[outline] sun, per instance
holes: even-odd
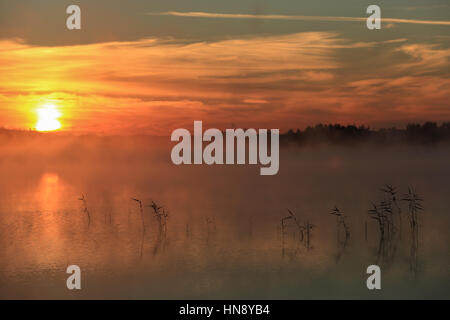
[[[54,104],[45,104],[37,110],[38,117],[38,121],[36,125],[36,131],[52,131],[57,130],[61,128],[61,123],[57,120],[61,115],[57,108]]]

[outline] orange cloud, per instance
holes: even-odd
[[[278,36],[262,36],[214,41],[189,42],[171,39],[146,39],[128,42],[111,42],[72,46],[48,47],[31,46],[16,39],[1,42],[0,51],[0,126],[32,128],[36,122],[34,111],[38,105],[50,100],[61,108],[63,128],[76,131],[115,132],[169,134],[174,128],[191,126],[194,119],[204,120],[207,126],[227,127],[232,123],[245,127],[267,127],[285,129],[322,122],[354,122],[366,124],[388,123],[395,120],[420,119],[431,114],[431,120],[449,118],[449,110],[445,106],[449,97],[449,82],[440,70],[448,67],[448,50],[432,45],[418,44],[405,44],[406,39],[395,39],[378,42],[352,42],[330,32],[305,32]],[[342,56],[350,50],[364,54],[379,46],[388,54],[404,54],[401,63],[384,62],[384,76],[380,77],[375,70],[362,68],[357,58],[349,68]]]

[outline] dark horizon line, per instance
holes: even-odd
[[[300,135],[308,135],[314,132],[328,132],[365,133],[375,134],[386,133],[394,133],[407,132],[426,133],[425,131],[450,131],[450,121],[440,121],[440,125],[435,121],[426,121],[421,123],[415,122],[406,123],[406,126],[398,128],[394,125],[389,127],[382,127],[377,129],[373,129],[368,125],[361,125],[351,124],[343,125],[339,123],[318,123],[314,125],[308,125],[303,130],[299,128],[292,128],[279,133],[280,137],[286,137]],[[101,137],[128,136],[140,136],[163,137],[168,137],[171,135],[161,135],[145,133],[133,133],[129,134],[113,133],[109,134],[102,132],[81,132],[65,130],[45,131],[39,131],[33,128],[24,129],[0,127],[0,135],[15,134],[25,135],[27,134],[40,135],[75,136],[97,136]],[[228,129],[243,129],[244,131],[251,128],[246,127],[240,128],[234,125],[233,127]],[[226,132],[224,128],[221,132]],[[263,128],[254,128],[256,130]]]

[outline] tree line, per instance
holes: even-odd
[[[382,144],[399,143],[422,144],[433,144],[441,142],[450,142],[450,122],[443,122],[440,126],[435,122],[426,122],[423,124],[410,123],[403,129],[399,129],[395,127],[378,129],[377,130],[364,126],[332,124],[318,124],[312,127],[310,126],[303,130],[298,129],[294,130],[292,129],[280,135],[280,142],[284,144],[297,144],[301,145],[316,144],[354,144],[364,142],[369,142]]]

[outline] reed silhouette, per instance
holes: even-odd
[[[153,255],[157,254],[162,247],[163,249],[166,244],[167,236],[167,221],[169,214],[169,213],[165,211],[164,207],[158,205],[155,201],[151,200],[151,204],[147,207],[149,207],[153,210],[153,214],[158,224],[158,232],[156,242],[153,248]]]
[[[87,206],[87,202],[85,197],[84,194],[77,200],[80,200],[82,202],[83,206],[83,211],[86,215],[88,219],[88,227],[90,226],[91,220],[90,212]]]
[[[282,256],[285,256],[287,249],[287,242],[288,234],[287,230],[288,226],[287,221],[294,221],[294,225],[297,232],[292,232],[292,236],[295,240],[298,232],[298,241],[296,241],[296,244],[302,243],[307,250],[312,249],[311,241],[312,237],[312,230],[315,226],[308,220],[302,224],[298,219],[295,213],[288,209],[287,210],[289,215],[281,218],[281,232],[282,252]],[[293,251],[295,256],[299,248],[296,245],[295,248]]]
[[[395,259],[397,248],[400,243],[402,231],[403,215],[407,216],[410,243],[409,268],[416,275],[419,270],[419,234],[420,228],[419,213],[423,211],[423,198],[417,193],[413,187],[409,187],[407,192],[399,200],[397,187],[390,184],[385,184],[379,189],[383,196],[381,200],[372,203],[368,213],[369,218],[375,221],[378,229],[378,237],[376,253],[376,263],[385,266],[391,265]],[[301,221],[296,213],[287,208],[287,215],[281,218],[281,236],[282,256],[288,256],[294,259],[301,251],[313,249],[312,240],[313,236],[312,232],[315,227],[309,220]],[[349,225],[347,221],[347,215],[335,204],[328,213],[336,218],[336,238],[337,250],[334,261],[339,262],[346,251],[351,235]],[[151,209],[152,217],[156,220],[157,230],[156,238],[153,248],[153,256],[164,249],[167,243],[167,230],[169,214],[165,207],[158,204],[152,199],[150,204],[146,206]],[[130,198],[138,205],[142,229],[142,234],[140,246],[140,259],[143,255],[147,228],[143,201],[137,198]],[[206,225],[207,243],[216,232],[217,226],[214,217],[205,217]],[[92,217],[87,202],[87,197],[83,194],[79,199],[82,203],[88,226],[90,226]],[[368,242],[368,225],[366,220],[364,224],[364,239]],[[191,234],[191,225],[187,222],[185,232],[187,239]],[[252,217],[249,221],[250,234],[252,226]],[[402,208],[402,203],[407,204],[407,208]],[[107,218],[105,212],[105,224]]]
[[[380,204],[372,203],[372,208],[368,210],[368,212],[371,218],[377,221],[379,232],[379,237],[378,248],[377,253],[376,264],[380,264],[386,266],[390,265],[395,255],[395,246],[392,245],[393,236],[392,235],[393,226],[392,223],[392,211],[388,204],[384,201],[381,201]]]
[[[134,198],[132,198],[130,199],[138,203],[141,217],[142,227],[143,232],[144,234],[146,230],[145,223],[144,214],[142,202],[140,199]]]
[[[410,256],[410,270],[416,275],[419,270],[418,252],[419,248],[419,223],[418,214],[424,210],[422,203],[425,202],[416,191],[411,187],[408,188],[408,193],[406,193],[402,199],[403,201],[407,202],[408,206],[408,215],[410,230],[410,239],[411,243]]]
[[[418,270],[419,224],[418,213],[423,210],[422,204],[423,200],[413,188],[409,187],[407,193],[402,197],[401,201],[408,204],[407,210],[403,211],[401,206],[397,200],[397,188],[391,185],[387,184],[380,189],[384,195],[384,199],[378,203],[372,203],[372,208],[368,210],[369,216],[373,219],[377,221],[379,232],[379,240],[378,244],[377,257],[376,262],[384,265],[388,265],[392,264],[395,258],[397,249],[402,237],[402,229],[403,221],[402,216],[404,211],[408,215],[411,245],[410,250],[410,270],[416,274]],[[367,238],[367,226],[366,228],[366,240]]]
[[[401,209],[397,201],[397,188],[391,185],[387,184],[385,186],[380,189],[385,194],[386,198],[386,202],[392,216],[392,227],[395,228],[394,232],[398,232],[398,235],[401,240],[402,228],[402,214]]]
[[[336,264],[340,260],[347,246],[348,242],[350,238],[350,231],[347,223],[346,222],[346,218],[343,212],[335,205],[329,214],[336,216],[336,222],[337,244],[337,248],[338,250],[336,256]]]
[[[142,260],[143,256],[144,248],[145,236],[146,230],[144,217],[144,213],[142,203],[143,202],[139,199],[135,198],[131,198],[131,200],[137,202],[139,206],[140,216],[141,216],[142,230],[141,242],[139,256],[140,260]]]

